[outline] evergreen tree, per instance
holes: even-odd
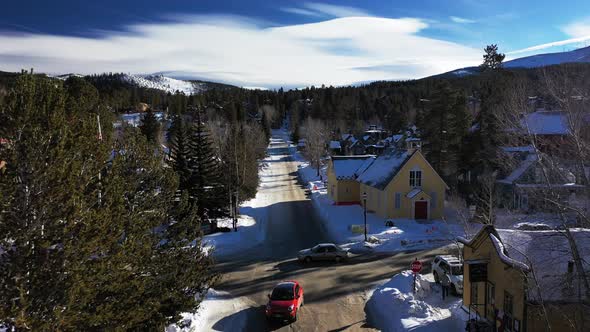
[[[151,108],[148,108],[142,119],[141,123],[139,127],[142,133],[147,139],[151,143],[155,143],[158,141],[160,133],[160,124],[154,113]]]
[[[186,125],[181,116],[175,116],[171,125],[168,135],[170,154],[170,163],[173,169],[177,174],[179,178],[179,190],[183,191],[188,190],[191,186],[190,180],[192,176],[191,153],[192,153],[191,149],[190,134]]]
[[[502,68],[502,63],[506,55],[498,52],[498,47],[495,43],[487,46],[484,50],[485,54],[483,56],[484,61],[482,65],[481,65],[484,70],[496,70]]]
[[[190,164],[191,168],[190,189],[190,193],[197,201],[199,209],[199,216],[205,220],[212,220],[223,217],[228,216],[227,205],[227,194],[224,189],[223,180],[220,165],[220,160],[214,151],[208,130],[205,125],[202,111],[197,109],[196,116],[196,120],[191,131],[190,142]]]
[[[445,178],[448,174],[448,167],[449,157],[448,152],[450,133],[449,121],[451,116],[452,109],[455,103],[456,92],[452,90],[449,84],[445,81],[441,81],[435,91],[430,103],[431,108],[428,119],[423,125],[422,129],[424,141],[424,150],[427,158],[434,168]]]
[[[17,80],[15,87],[1,108],[0,137],[7,139],[10,143],[2,146],[1,156],[7,163],[5,172],[0,177],[0,246],[6,250],[0,261],[0,299],[0,320],[21,329],[42,330],[58,330],[62,328],[61,314],[65,308],[70,282],[68,271],[69,263],[65,241],[78,235],[69,229],[78,223],[85,222],[83,212],[97,202],[97,176],[109,154],[108,148],[100,145],[96,137],[97,131],[96,117],[88,111],[68,114],[65,108],[67,97],[61,83],[23,73]]]

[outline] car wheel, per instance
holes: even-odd
[[[304,297],[301,297],[301,300],[300,307],[304,306]]]
[[[292,323],[297,321],[297,313],[296,313],[291,320]]]
[[[338,255],[335,259],[336,264],[337,263],[340,263],[341,261],[341,257],[339,256]]]
[[[436,271],[434,272],[433,273],[434,279],[436,284],[440,283],[440,281],[437,273]]]
[[[312,261],[311,257],[307,256],[309,257],[306,257],[304,261],[307,263],[310,263]]]

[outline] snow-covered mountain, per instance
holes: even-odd
[[[517,68],[521,67],[526,68],[532,68],[565,63],[580,62],[590,63],[590,47],[585,47],[580,49],[564,52],[550,53],[534,55],[507,61],[503,64],[505,68]]]
[[[126,74],[122,77],[128,82],[141,87],[161,90],[172,93],[179,91],[187,95],[200,93],[208,89],[207,83],[201,82],[194,82],[175,79],[160,74],[148,75],[140,75]]]
[[[590,47],[585,47],[579,49],[563,52],[550,53],[534,55],[515,59],[504,62],[504,68],[534,68],[565,63],[590,63]],[[469,67],[458,69],[442,74],[434,76],[440,76],[447,77],[451,76],[460,77],[478,74],[480,71],[479,67]]]

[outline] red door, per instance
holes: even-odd
[[[415,219],[428,219],[428,203],[425,201],[416,201],[415,204]]]

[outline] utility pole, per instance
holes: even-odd
[[[98,200],[99,206],[102,205],[102,194],[101,189],[102,185],[101,176],[101,171],[103,170],[99,170],[98,177],[99,182],[98,189]],[[101,128],[100,119],[100,115],[97,114],[98,134],[98,138],[99,142],[102,142],[103,140],[102,132]]]
[[[362,196],[363,197],[364,215],[364,239],[366,243],[367,241],[367,208],[366,204],[367,198],[367,194],[365,191]]]

